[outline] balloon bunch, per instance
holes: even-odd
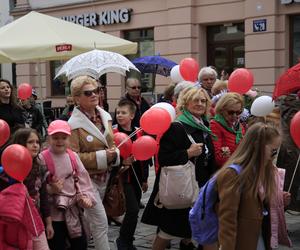
[[[120,154],[124,159],[132,155],[138,160],[146,160],[150,158],[157,152],[159,140],[162,135],[170,126],[171,122],[175,119],[176,113],[174,107],[168,103],[162,102],[154,105],[148,110],[143,114],[140,120],[141,128],[137,130],[128,136],[124,133],[118,132],[114,134],[114,139],[116,146],[120,149]],[[141,136],[136,140],[133,143],[130,138],[136,134],[141,131],[142,130],[149,134],[156,136],[156,141],[153,137],[146,135]]]
[[[179,65],[174,66],[171,70],[170,75],[172,82],[177,83],[184,80],[193,82],[197,81],[199,69],[199,65],[197,61],[193,58],[185,58],[183,59],[182,59]]]
[[[21,145],[15,144],[9,145],[11,146],[6,147],[2,154],[1,161],[3,168],[4,172],[9,176],[15,180],[22,182],[26,178],[30,171],[32,167],[32,158],[30,153],[28,149]],[[4,120],[0,120],[0,147],[6,143],[10,136],[10,129],[8,124]]]

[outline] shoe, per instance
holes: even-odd
[[[112,221],[115,225],[116,226],[121,226],[122,224],[122,223],[118,221],[113,218],[108,218],[108,225],[111,225]]]
[[[141,202],[140,201],[139,207],[140,209],[144,209],[145,207],[145,205]]]
[[[182,240],[180,242],[180,250],[193,250],[197,249],[192,242],[189,242],[189,244],[184,244]]]

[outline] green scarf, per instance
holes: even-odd
[[[243,137],[242,132],[242,128],[240,124],[239,125],[239,129],[237,130],[232,129],[234,128],[229,127],[227,123],[222,115],[216,114],[213,119],[220,124],[228,131],[236,135],[236,141],[235,139],[236,144],[238,144],[242,138]]]
[[[195,121],[191,113],[188,111],[184,109],[182,112],[182,114],[178,116],[176,120],[177,120],[186,124],[187,124],[192,127],[203,131],[204,132],[208,133],[210,135],[215,139],[216,139],[216,137],[209,128],[204,125],[205,124],[198,123]]]

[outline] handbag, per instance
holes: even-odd
[[[116,174],[117,175],[112,177],[106,190],[106,192],[103,201],[103,205],[105,209],[108,218],[109,217],[117,217],[122,215],[126,212],[125,197],[123,187],[122,177],[120,171]]]
[[[165,166],[161,168],[159,183],[159,189],[158,194],[155,200],[156,206],[160,207],[159,202],[164,207],[168,209],[178,209],[187,208],[192,206],[196,200],[198,195],[199,189],[195,174],[195,164],[189,160],[186,164],[170,166]],[[194,139],[188,133],[187,135],[191,142],[195,143]]]

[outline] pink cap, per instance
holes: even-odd
[[[49,126],[47,130],[49,135],[53,135],[53,134],[61,132],[66,134],[71,135],[71,128],[67,122],[63,120],[55,120],[49,124]]]

